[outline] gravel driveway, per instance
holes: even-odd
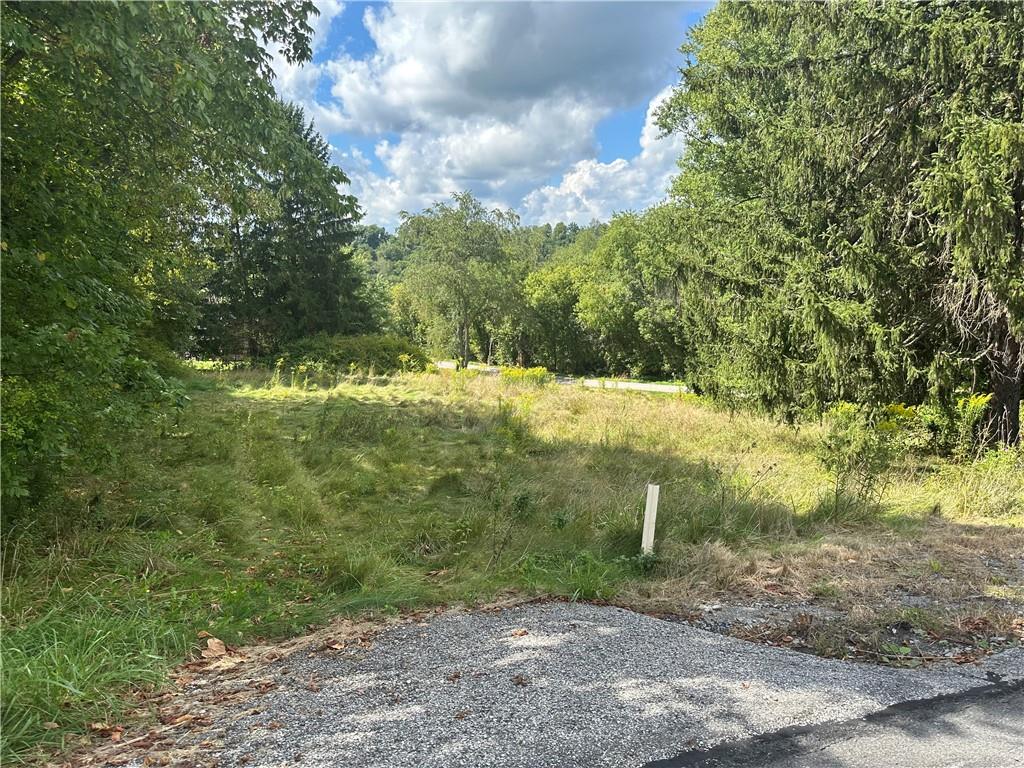
[[[947,670],[901,670],[830,660],[745,642],[617,608],[567,603],[546,603],[488,612],[443,614],[425,623],[400,625],[377,636],[369,648],[293,656],[273,669],[279,687],[255,701],[257,707],[218,732],[217,762],[225,766],[507,766],[632,766],[784,728],[851,719],[899,702],[962,691],[986,683],[985,669],[970,665]],[[1009,677],[1024,677],[1024,660],[1017,651],[992,660],[992,668]]]

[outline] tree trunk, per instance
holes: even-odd
[[[987,432],[991,439],[997,439],[1005,446],[1014,446],[1020,442],[1020,406],[1024,360],[1022,360],[1020,340],[1004,325],[998,346],[991,358],[991,367],[993,396]]]
[[[464,317],[462,321],[462,340],[461,363],[463,368],[468,367],[469,357],[469,337],[470,331],[468,318]]]
[[[248,272],[245,262],[244,249],[238,216],[233,215],[231,227],[232,235],[232,242],[235,253],[239,283],[244,295],[244,305],[241,312],[243,319],[247,355],[251,360],[259,356],[259,345],[256,336],[256,324],[253,311],[254,301],[253,293],[247,276]]]

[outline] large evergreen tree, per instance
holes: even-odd
[[[991,431],[1008,444],[1018,441],[1024,319],[1024,8],[1019,3],[822,4],[726,3],[712,11],[682,50],[688,58],[680,85],[659,114],[663,129],[686,134],[687,148],[675,193],[707,289],[735,297],[733,354],[745,359],[755,390],[771,403],[809,403],[845,398],[862,401],[920,399],[928,387],[937,392],[964,383],[994,392]]]
[[[354,224],[361,215],[354,197],[339,192],[338,186],[349,182],[342,171],[331,163],[330,148],[297,106],[278,105],[282,118],[290,129],[290,144],[286,162],[275,168],[254,167],[244,194],[231,197],[206,228],[214,270],[208,282],[198,345],[205,351],[220,354],[242,351],[253,356],[273,351],[290,341],[318,333],[356,333],[374,330],[375,317],[364,296],[364,276],[352,257],[352,244],[356,234]]]

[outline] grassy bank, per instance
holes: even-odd
[[[1024,547],[1024,474],[1019,453],[999,453],[965,467],[919,460],[900,468],[880,505],[835,503],[832,483],[817,459],[820,427],[788,428],[765,419],[722,413],[694,398],[523,384],[461,372],[346,381],[321,389],[285,386],[258,370],[198,374],[189,384],[190,405],[179,415],[162,419],[146,432],[128,436],[118,459],[98,475],[80,477],[66,495],[49,503],[32,521],[5,521],[3,609],[3,758],[89,730],[88,724],[115,720],[132,691],[162,684],[169,667],[199,649],[201,630],[232,644],[293,635],[342,612],[393,611],[417,605],[483,600],[505,590],[622,602],[646,609],[685,612],[704,599],[765,594],[867,602],[897,589],[957,600],[981,594],[1019,605],[1023,594],[1012,573]],[[656,561],[637,558],[644,489],[648,481],[662,484]]]

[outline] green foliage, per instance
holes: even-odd
[[[594,373],[605,365],[599,354],[595,334],[587,328],[577,313],[579,290],[586,276],[585,258],[596,246],[598,238],[596,233],[588,231],[576,239],[571,245],[558,249],[550,259],[528,274],[524,282],[523,294],[530,310],[529,346],[532,360],[559,372]]]
[[[302,109],[287,105],[275,105],[290,130],[284,163],[269,168],[253,165],[244,195],[227,201],[203,230],[212,272],[204,288],[204,300],[195,346],[200,353],[220,355],[242,353],[254,357],[273,352],[292,341],[318,333],[357,333],[375,330],[377,320],[367,279],[360,264],[353,260],[350,246],[355,235],[353,227],[360,214],[354,197],[339,193],[338,186],[349,182],[342,171],[331,164],[330,147],[306,120]]]
[[[953,417],[953,429],[955,436],[952,452],[954,457],[960,460],[966,460],[976,453],[976,447],[978,443],[978,428],[987,411],[992,398],[990,394],[981,395],[977,394],[972,394],[958,399]]]
[[[485,321],[486,316],[509,304],[506,291],[515,289],[517,281],[508,279],[511,267],[510,244],[515,236],[518,219],[512,211],[488,210],[468,192],[453,196],[454,204],[438,203],[420,214],[405,216],[398,234],[399,240],[408,244],[413,254],[403,276],[403,285],[407,287],[413,310],[423,327],[428,346],[439,352],[456,352],[464,367],[470,361],[473,332]]]
[[[915,409],[900,405],[891,405],[879,412],[847,403],[839,403],[825,415],[830,427],[821,444],[820,459],[835,483],[830,499],[817,513],[838,516],[847,511],[844,507],[863,506],[870,508],[878,505],[891,479],[895,464],[908,454],[917,441],[920,434],[917,429],[920,425]]]
[[[382,374],[425,370],[428,360],[423,351],[406,340],[389,335],[331,336],[322,334],[300,340],[289,346],[279,358],[278,368],[295,370],[301,366],[314,367],[330,372],[357,370]]]
[[[550,383],[554,380],[554,376],[544,367],[521,368],[509,367],[502,367],[499,375],[501,380],[508,383],[515,384],[535,386],[541,386]]]
[[[2,154],[2,362],[3,376],[2,479],[6,512],[40,497],[73,458],[87,466],[103,461],[117,432],[145,420],[153,405],[174,398],[173,388],[153,358],[157,347],[183,347],[198,317],[199,292],[210,267],[198,248],[203,222],[220,205],[240,197],[251,167],[278,168],[297,161],[291,128],[273,94],[271,58],[264,46],[276,43],[289,62],[310,57],[308,14],[316,11],[311,2],[254,2],[238,7],[213,3],[3,3]]]
[[[681,49],[687,57],[680,85],[659,112],[663,129],[685,133],[687,149],[675,187],[679,276],[662,287],[726,299],[693,302],[700,326],[717,330],[715,359],[739,361],[747,393],[774,409],[820,408],[842,399],[877,405],[894,401],[923,402],[927,391],[944,400],[952,388],[974,378],[994,394],[989,432],[1008,444],[1018,440],[1024,234],[1020,208],[1024,195],[1019,63],[1024,53],[1024,11],[1019,5],[994,3],[945,5],[724,3],[710,13]]]

